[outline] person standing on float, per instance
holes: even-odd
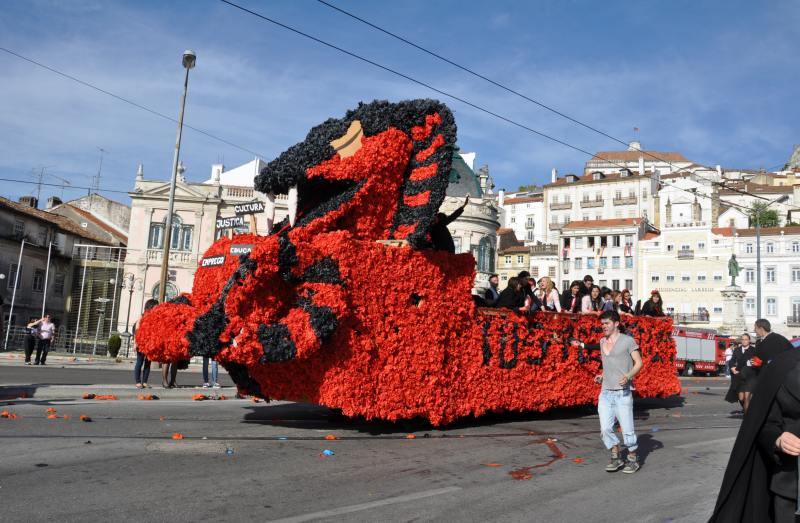
[[[610,473],[622,469],[623,473],[630,474],[637,472],[640,467],[637,456],[638,443],[634,427],[632,380],[642,370],[643,364],[640,350],[633,337],[619,331],[620,315],[614,311],[606,311],[599,316],[604,335],[598,344],[586,344],[579,340],[571,339],[571,345],[589,350],[600,350],[603,373],[595,377],[595,381],[602,385],[598,401],[598,413],[600,421],[602,441],[611,452],[611,458],[605,470]],[[627,460],[622,459],[620,441],[614,430],[614,422],[619,422],[623,437],[623,442],[628,451]]]

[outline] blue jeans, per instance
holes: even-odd
[[[602,390],[599,397],[598,410],[601,428],[601,437],[608,450],[621,443],[614,430],[614,421],[618,420],[622,431],[624,444],[630,452],[636,451],[638,445],[634,429],[633,398],[631,390]]]
[[[208,366],[210,358],[207,356],[203,356],[203,367],[202,365],[203,379],[204,383],[209,383],[208,376]],[[211,373],[212,383],[217,383],[218,373],[218,364],[216,360],[211,360]]]
[[[142,352],[137,351],[136,356],[136,361],[134,369],[134,373],[135,383],[139,383],[146,384],[148,380],[150,371],[151,362],[145,356]]]

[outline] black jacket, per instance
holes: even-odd
[[[778,451],[775,446],[775,442],[782,433],[787,431],[800,436],[800,366],[795,366],[787,375],[779,389],[771,406],[765,422],[758,436],[758,442],[768,462],[768,468],[771,473],[770,488],[772,492],[788,498],[796,499],[798,492],[798,470],[797,458]]]
[[[517,291],[510,287],[506,287],[501,293],[495,307],[512,309],[517,310],[525,305],[525,294],[521,291]]]
[[[581,312],[582,296],[580,292],[575,296],[575,304],[573,307],[572,302],[573,297],[570,290],[568,290],[561,294],[561,304],[562,312],[566,312],[577,313]]]
[[[430,228],[430,233],[432,245],[435,250],[443,250],[451,253],[455,253],[455,245],[452,236],[447,227],[452,222],[462,215],[464,208],[460,207],[450,215],[435,223]]]
[[[651,300],[647,300],[642,306],[640,314],[644,316],[656,317],[660,317],[664,316],[663,309],[659,312],[660,311],[656,308],[656,304]]]
[[[758,357],[762,362],[763,366],[782,352],[793,349],[792,344],[786,338],[779,334],[771,332],[756,344],[744,352],[744,360],[752,359],[754,357]]]
[[[767,448],[761,443],[766,442],[774,435],[774,429],[767,425],[769,416],[773,414],[772,407],[785,380],[800,362],[800,350],[792,350],[779,353],[765,367],[754,391],[749,409],[742,422],[727,466],[715,508],[709,521],[722,523],[737,522],[770,522],[771,497],[770,490],[770,472],[776,469],[776,458],[774,450],[774,443],[777,436],[772,439],[771,446]],[[773,426],[778,418],[774,415],[769,423]]]
[[[490,286],[491,287],[487,288],[484,294],[484,299],[486,306],[491,307],[495,307],[500,296],[500,292],[494,289]]]

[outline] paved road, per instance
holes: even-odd
[[[4,521],[246,521],[567,521],[705,521],[710,512],[740,419],[723,399],[726,383],[716,379],[685,380],[686,397],[637,402],[637,421],[644,466],[635,476],[603,472],[607,457],[599,439],[597,417],[588,409],[573,409],[542,416],[496,416],[458,424],[444,431],[417,424],[396,425],[342,420],[326,409],[293,403],[264,404],[240,400],[195,402],[185,401],[121,401],[113,402],[17,400],[13,406],[1,401],[2,408],[18,415],[19,419],[0,419],[0,483]],[[48,406],[72,419],[46,419]],[[93,417],[90,424],[76,420],[81,413]],[[170,439],[175,432],[185,435],[183,441]],[[320,455],[324,449],[335,451],[331,457]]]

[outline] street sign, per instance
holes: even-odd
[[[238,216],[247,215],[264,212],[265,206],[263,202],[259,201],[250,202],[236,205],[234,207],[235,214]]]
[[[245,222],[243,216],[234,216],[232,217],[220,218],[216,219],[216,229],[225,229],[241,227],[245,227]]]
[[[225,255],[220,255],[204,258],[201,262],[201,267],[210,267],[223,265],[225,261]]]
[[[241,244],[237,245],[230,245],[230,255],[235,256],[240,256],[245,254],[249,254],[253,248],[253,244]]]

